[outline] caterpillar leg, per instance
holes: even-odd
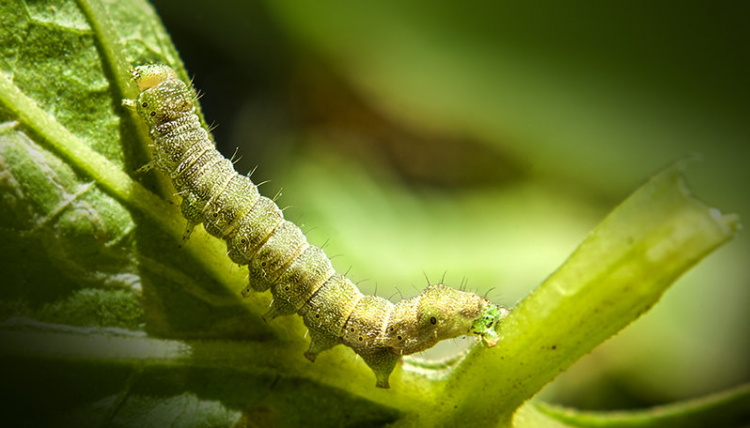
[[[124,99],[121,101],[121,105],[131,110],[137,110],[137,100],[131,99]],[[136,170],[136,174],[147,172],[154,168],[154,164],[151,162],[145,165],[144,165]]]
[[[271,302],[271,306],[267,313],[262,316],[265,322],[269,322],[278,317],[279,316],[284,316],[294,314],[293,306],[292,308],[289,304],[284,304],[282,300],[276,298]]]
[[[372,370],[376,377],[376,387],[387,389],[389,388],[389,378],[394,369],[401,358],[401,356],[393,353],[387,348],[381,348],[371,353],[363,353],[359,354],[365,362]]]
[[[248,284],[241,292],[241,294],[243,298],[247,298],[251,293],[253,291],[254,291],[252,287]]]
[[[335,346],[341,343],[339,339],[318,331],[315,329],[309,329],[311,340],[309,349],[304,354],[305,357],[312,362],[314,362],[318,354]]]
[[[193,230],[199,223],[188,221],[186,227],[186,229],[183,235],[183,238],[179,247],[183,247],[186,243],[192,233]]]
[[[136,169],[135,173],[137,174],[141,174],[149,171],[153,169],[155,167],[154,166],[153,162],[150,162],[146,164],[137,169]]]

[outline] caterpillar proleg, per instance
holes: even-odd
[[[389,388],[389,376],[402,356],[426,350],[442,340],[465,335],[479,336],[487,346],[494,346],[499,339],[495,329],[496,323],[507,314],[506,310],[475,294],[454,289],[441,284],[428,286],[419,296],[394,303],[379,297],[363,295],[349,279],[335,272],[323,250],[310,244],[297,226],[285,220],[281,211],[273,201],[260,195],[250,178],[235,172],[232,162],[218,152],[195,112],[195,99],[190,87],[180,80],[172,69],[164,65],[144,65],[134,68],[133,77],[141,91],[136,101],[126,100],[125,104],[134,106],[148,127],[154,143],[153,161],[142,169],[155,168],[169,175],[177,191],[183,198],[181,210],[188,223],[185,240],[194,226],[202,223],[208,233],[225,241],[232,261],[240,265],[248,265],[250,284],[242,293],[246,298],[250,291],[272,291],[273,303],[264,318],[267,322],[280,315],[299,314],[309,330],[311,341],[306,357],[313,362],[319,353],[339,344],[352,348],[374,372],[378,387]]]

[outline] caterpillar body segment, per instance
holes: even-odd
[[[378,387],[389,388],[389,376],[402,356],[428,349],[439,341],[464,335],[480,336],[489,347],[499,340],[494,327],[507,311],[472,293],[457,290],[440,284],[430,286],[418,296],[395,304],[379,297],[363,295],[349,279],[335,272],[323,250],[310,244],[297,226],[285,220],[281,211],[272,200],[260,195],[256,186],[249,178],[236,172],[231,161],[219,153],[195,112],[195,100],[190,87],[180,80],[172,69],[164,65],[145,65],[134,68],[133,77],[141,92],[136,100],[123,103],[133,105],[148,127],[154,146],[153,161],[142,169],[155,168],[169,175],[177,191],[182,197],[181,211],[188,223],[185,240],[194,226],[202,223],[208,233],[226,241],[229,258],[237,264],[248,265],[250,284],[241,294],[246,297],[252,291],[271,291],[274,298],[265,320],[269,321],[278,316],[299,314],[310,332],[311,342],[305,356],[313,362],[319,353],[340,344],[350,347],[370,366],[376,377]]]

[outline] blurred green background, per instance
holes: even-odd
[[[253,176],[268,197],[284,189],[278,202],[316,245],[324,245],[338,270],[347,271],[364,292],[395,299],[416,295],[430,279],[488,294],[493,301],[512,306],[557,268],[602,217],[656,170],[684,156],[699,153],[703,158],[687,171],[694,193],[711,205],[750,219],[750,163],[749,6],[741,2],[692,2],[684,3],[516,2],[387,1],[371,2],[266,0],[195,2],[160,0],[154,2],[201,93],[204,111],[224,154],[236,157],[241,173],[258,167]],[[592,409],[638,408],[709,393],[750,380],[750,239],[742,235],[704,261],[676,284],[650,313],[578,363],[541,394],[546,400]]]

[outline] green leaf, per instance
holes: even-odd
[[[629,427],[652,428],[668,427],[673,428],[733,426],[743,426],[750,418],[750,385],[746,384],[728,391],[714,394],[701,398],[662,406],[642,411],[618,412],[583,412],[556,406],[552,406],[540,403],[535,406],[538,411],[564,423],[579,427],[605,427],[612,428]]]
[[[381,425],[395,421],[405,425],[445,424],[455,420],[505,423],[514,411],[557,373],[645,311],[678,275],[731,236],[730,218],[720,218],[685,194],[675,168],[657,177],[616,211],[563,267],[515,310],[502,327],[503,343],[493,350],[476,349],[467,358],[442,367],[407,362],[394,376],[390,392],[374,389],[372,373],[346,349],[340,346],[311,364],[301,356],[307,342],[300,319],[291,316],[266,326],[260,318],[271,298],[265,294],[243,302],[238,293],[245,285],[245,271],[231,264],[221,241],[198,232],[186,247],[178,249],[184,226],[171,185],[161,175],[135,176],[133,171],[148,161],[148,134],[136,116],[120,104],[138,93],[127,72],[132,65],[153,62],[169,63],[187,81],[187,75],[161,23],[149,5],[139,1],[58,1],[35,3],[12,1],[0,4],[0,232],[3,285],[0,289],[1,397],[12,411],[7,417],[25,425],[210,425]],[[518,426],[556,422],[526,405],[519,412]]]

